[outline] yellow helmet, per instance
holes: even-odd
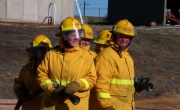
[[[120,33],[131,36],[133,37],[135,34],[134,35],[135,31],[134,33],[134,28],[132,24],[126,19],[122,20],[121,20],[117,22],[114,26],[113,31],[117,33]]]
[[[89,25],[87,24],[82,24],[82,26],[84,29],[86,36],[87,39],[93,39],[93,31]]]
[[[69,32],[71,32],[75,31],[76,33],[76,37],[78,38],[85,37],[85,33],[82,26],[81,25],[79,21],[74,18],[70,17],[68,17],[62,21],[60,25],[60,30],[59,34],[56,34],[56,36],[61,36],[65,39],[66,39]]]
[[[62,32],[67,31],[76,30],[79,29],[77,30],[82,29],[83,29],[79,21],[74,18],[70,17],[67,17],[67,18],[63,20],[60,26]]]
[[[32,47],[46,47],[49,46],[47,47],[52,48],[52,45],[50,40],[49,39],[49,38],[42,34],[41,34],[37,36],[33,39],[32,43]]]
[[[102,44],[107,45],[110,41],[111,40],[112,40],[111,34],[110,30],[103,30],[100,34],[99,39],[94,41],[94,43]]]

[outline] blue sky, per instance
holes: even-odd
[[[107,10],[108,0],[86,0],[86,5],[87,3],[86,8],[86,16],[98,16],[103,17],[107,16]],[[78,2],[80,5],[80,7],[82,15],[83,15],[83,11],[84,7],[83,8],[84,0],[78,0]],[[76,5],[75,8],[75,15],[79,15],[78,12]]]

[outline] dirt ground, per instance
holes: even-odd
[[[133,40],[129,48],[129,51],[133,58],[135,63],[135,73],[137,77],[146,77],[150,78],[150,82],[153,83],[154,87],[153,91],[150,92],[144,91],[140,93],[136,93],[136,107],[140,109],[147,110],[180,110],[180,67],[180,29],[155,29],[148,27],[136,27],[137,32],[137,36]],[[12,87],[14,78],[18,76],[18,73],[22,66],[27,62],[28,58],[28,53],[24,50],[28,47],[30,47],[31,40],[36,36],[40,34],[44,34],[50,38],[54,46],[58,45],[58,38],[54,36],[58,31],[58,26],[27,24],[4,23],[0,23],[0,84],[0,109],[2,109],[2,102],[9,102],[6,100],[15,100],[16,98],[12,91]],[[111,29],[112,26],[102,25],[89,25],[96,31],[94,36],[98,36],[99,32],[105,29]],[[94,47],[93,43],[91,47]]]

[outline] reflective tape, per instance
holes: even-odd
[[[69,83],[71,82],[66,80],[53,79],[51,79],[60,85],[65,86]]]
[[[127,85],[134,85],[134,80],[120,79],[111,79],[110,83],[112,84],[116,84]]]
[[[111,98],[110,94],[109,93],[101,92],[99,93],[98,94],[98,98]]]
[[[84,83],[85,87],[85,90],[88,90],[90,87],[88,81],[85,79],[79,79]]]
[[[82,28],[81,25],[76,25],[72,27],[70,26],[71,27],[62,28],[62,31],[67,31],[72,30],[81,29]]]
[[[48,84],[52,83],[50,79],[47,79],[47,80],[40,84],[40,86],[44,91],[44,87]]]
[[[106,41],[102,40],[103,39],[98,39],[97,42],[104,44],[105,44]]]
[[[46,47],[46,45],[45,44],[48,44],[49,48],[52,48],[52,45],[50,43],[44,42],[44,43],[39,43],[39,44],[33,44],[33,47]],[[44,44],[44,43],[46,43]]]
[[[63,80],[59,81],[62,83],[60,85],[66,86],[69,82],[70,84],[70,81]]]

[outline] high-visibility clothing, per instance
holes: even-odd
[[[18,87],[23,87],[24,85],[25,89],[27,89],[30,95],[32,93],[35,91],[40,88],[40,87],[36,79],[36,77],[37,77],[35,73],[36,69],[34,72],[34,62],[32,61],[28,63],[21,68],[23,69],[21,69],[18,77],[17,80],[14,85],[14,89],[18,89]],[[42,98],[42,94],[41,94],[36,97],[28,101],[24,102],[23,102],[22,106],[22,110],[40,110],[40,106]],[[38,61],[37,63],[39,63]]]
[[[91,54],[89,55],[93,55],[91,56],[95,59],[97,55],[94,51],[89,50],[87,51]]]
[[[135,108],[134,105],[134,91],[135,93],[134,86],[134,64],[132,59],[127,50],[122,51],[119,55],[118,52],[115,47],[117,46],[113,45],[112,47],[109,47],[100,52],[97,57],[95,61],[96,66],[96,70],[98,78],[97,79],[96,88],[98,99],[103,109],[104,108],[110,106],[114,106],[112,107],[116,109],[114,110],[132,110]]]
[[[59,109],[66,110],[88,110],[88,106],[89,90],[94,86],[96,79],[96,73],[93,59],[86,50],[83,49],[78,46],[75,47],[70,49],[64,48],[63,53],[59,50],[52,50],[47,53],[45,57],[42,61],[37,70],[38,72],[38,77],[37,79],[39,83],[44,90],[45,92],[42,103],[42,106],[43,110],[46,110],[56,105]],[[77,81],[80,85],[80,91],[77,92],[73,95],[76,95],[80,97],[80,103],[77,105],[73,105],[68,98],[63,101],[64,102],[54,101],[52,96],[50,96],[52,92],[54,89],[52,85],[51,79],[55,81],[59,84],[65,86],[69,83],[73,81]],[[54,110],[53,108],[49,110]],[[46,97],[48,98],[44,98],[44,97]],[[50,102],[55,102],[53,103]]]
[[[90,46],[80,46],[81,48],[87,50],[90,54],[90,56],[91,54],[94,59],[95,59],[97,55],[95,52],[90,50]]]

